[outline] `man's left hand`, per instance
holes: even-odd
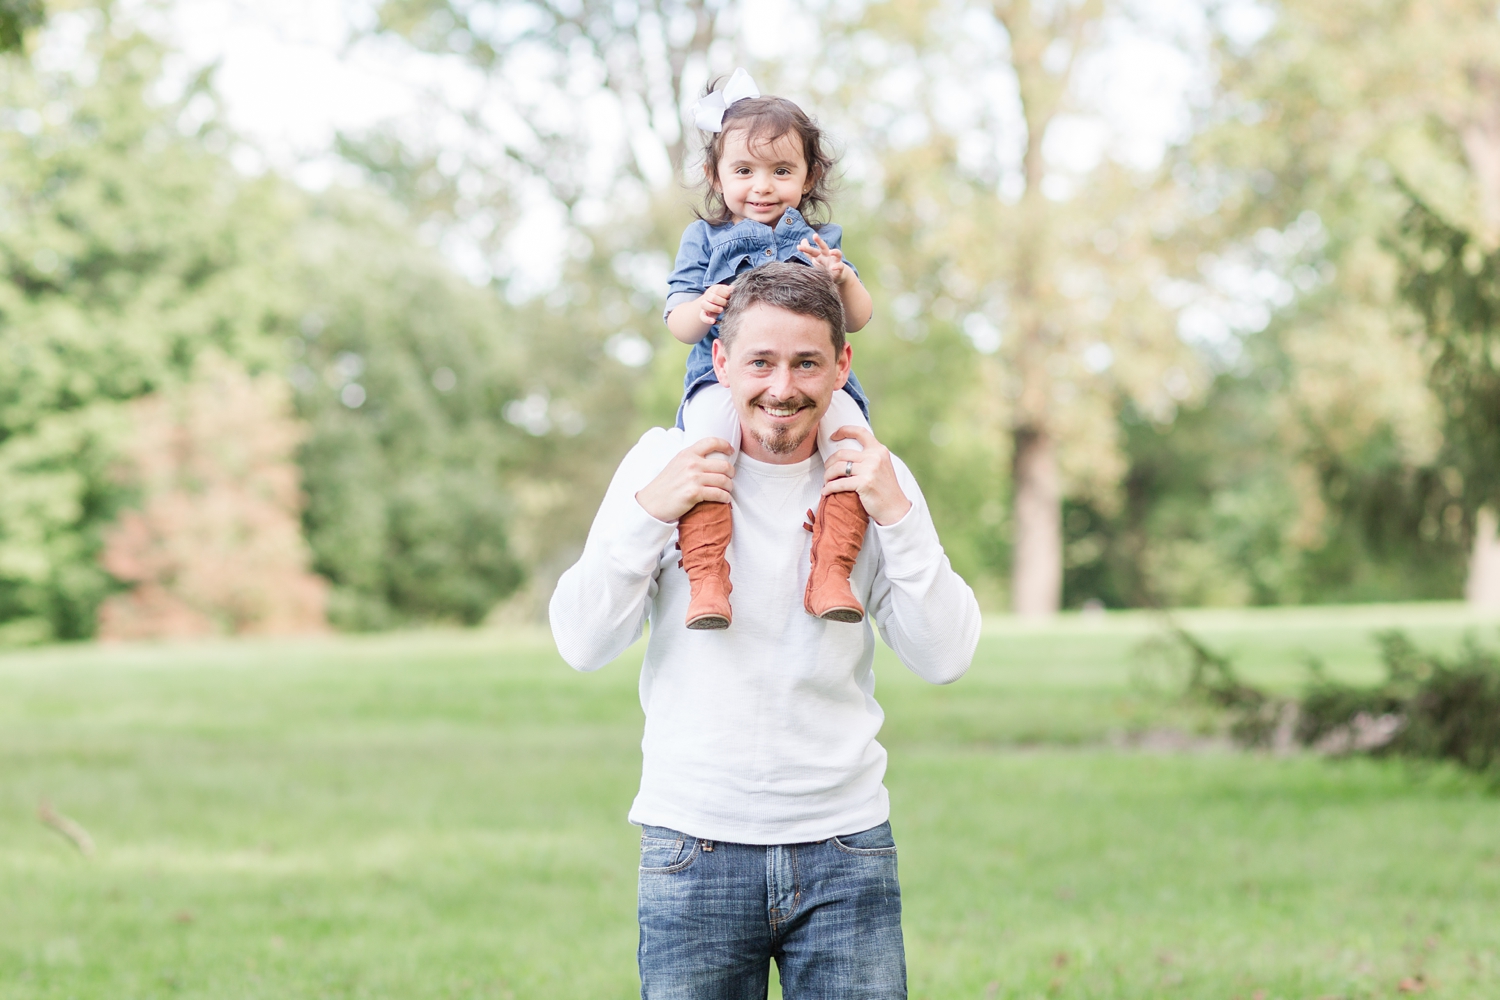
[[[824,495],[845,491],[856,491],[869,516],[879,525],[886,526],[901,520],[913,506],[899,485],[889,450],[879,443],[868,429],[853,425],[840,428],[830,436],[833,441],[853,438],[863,445],[864,451],[839,450],[826,460]]]

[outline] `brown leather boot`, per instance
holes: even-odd
[[[729,628],[732,617],[728,596],[732,590],[725,553],[732,535],[732,516],[730,504],[717,502],[700,502],[680,518],[678,524],[678,545],[682,554],[679,565],[687,571],[692,595],[686,619],[687,628],[717,630]]]
[[[869,518],[856,492],[844,491],[823,496],[816,517],[809,511],[812,533],[811,566],[804,598],[804,607],[808,614],[827,620],[855,623],[863,620],[865,610],[850,588],[849,576],[861,550]]]

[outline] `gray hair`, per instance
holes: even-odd
[[[757,304],[766,304],[797,314],[822,319],[828,324],[835,357],[842,354],[845,342],[845,315],[835,282],[822,268],[791,262],[772,262],[743,273],[734,281],[734,290],[720,319],[720,339],[726,352],[730,350],[744,313]]]

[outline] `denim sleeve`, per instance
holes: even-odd
[[[706,276],[709,259],[709,232],[707,224],[702,220],[696,220],[684,231],[672,274],[668,277],[668,297],[663,316],[664,321],[674,308],[689,299],[698,297],[707,289]]]
[[[831,249],[842,249],[841,243],[842,237],[842,227],[836,224],[830,223],[816,228],[818,234]],[[859,277],[858,267],[845,257],[844,263]]]

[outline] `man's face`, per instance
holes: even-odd
[[[759,460],[794,462],[807,458],[816,446],[815,430],[833,395],[847,380],[853,353],[848,345],[836,356],[827,322],[759,302],[741,315],[732,348],[726,352],[722,341],[714,341],[714,365],[719,381],[730,389],[739,416],[746,452]]]

